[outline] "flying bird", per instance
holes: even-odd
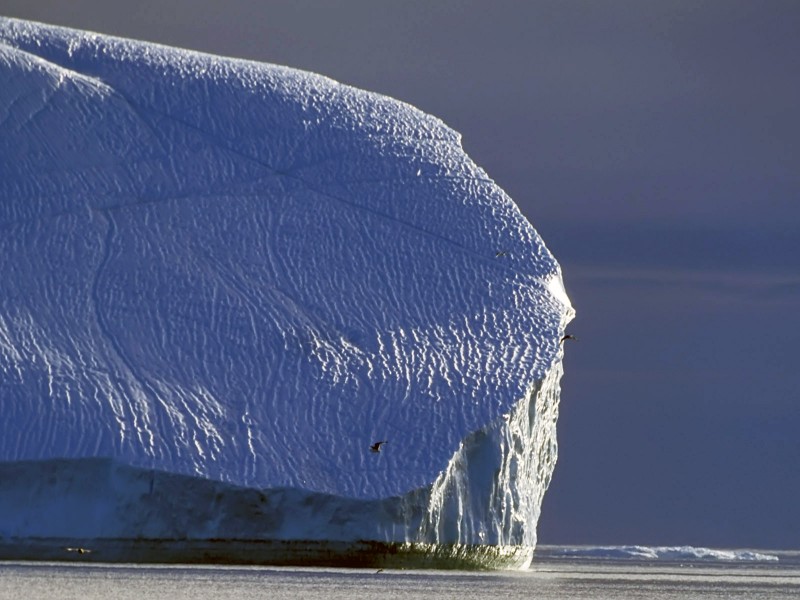
[[[381,445],[382,445],[388,442],[386,441],[378,441],[376,442],[370,446],[370,451],[375,453],[379,453]]]
[[[87,554],[92,552],[92,550],[90,549],[79,547],[67,547],[64,549],[68,552],[75,552],[79,554]]]
[[[568,334],[566,335],[565,335],[561,338],[560,343],[562,343],[567,340],[573,340],[577,341],[577,339],[574,335]]]
[[[501,250],[496,252],[496,257],[502,257],[507,255],[509,253],[505,250]]]

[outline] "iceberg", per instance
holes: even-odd
[[[289,68],[223,57],[0,17],[0,453],[0,541],[32,539],[88,540],[246,540],[319,543],[377,543],[425,556],[485,556],[498,550],[518,567],[532,558],[541,502],[554,468],[564,329],[574,315],[557,262],[515,204],[463,151],[459,135],[438,119],[402,102]],[[167,489],[184,504],[184,515],[157,489]],[[249,518],[221,518],[238,510]]]

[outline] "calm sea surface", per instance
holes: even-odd
[[[359,599],[382,600],[420,598],[469,600],[479,598],[604,599],[767,598],[800,598],[800,556],[796,553],[778,553],[782,560],[771,563],[709,563],[701,561],[665,564],[640,561],[599,561],[567,559],[539,559],[530,570],[522,572],[376,571],[302,568],[123,565],[0,562],[0,600],[70,599],[90,600],[121,599],[217,600],[226,599]]]

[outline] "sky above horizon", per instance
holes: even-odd
[[[352,85],[398,98],[437,116],[462,134],[465,150],[515,200],[562,264],[566,288],[578,313],[569,330],[580,339],[567,347],[559,429],[560,457],[539,526],[541,544],[641,544],[797,548],[800,525],[800,382],[796,349],[800,341],[800,113],[800,3],[792,1],[587,1],[479,2],[448,0],[297,2],[170,0],[122,3],[93,0],[0,0],[0,14],[311,70]]]

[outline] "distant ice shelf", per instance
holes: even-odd
[[[462,150],[459,135],[439,120],[397,100],[352,88],[312,73],[0,17],[0,415],[0,460],[12,466],[38,464],[69,489],[98,510],[98,536],[119,527],[133,536],[147,524],[114,523],[105,500],[129,488],[113,477],[96,490],[75,469],[99,467],[88,459],[109,460],[112,473],[164,473],[259,491],[313,523],[313,540],[366,540],[405,544],[526,548],[528,558],[536,543],[536,522],[557,456],[556,429],[564,329],[574,314],[562,282],[560,266],[514,203]],[[47,520],[24,517],[23,505],[0,515],[0,531],[48,537]],[[214,530],[213,509],[192,526]],[[377,454],[369,449],[378,440],[388,441]],[[32,498],[13,486],[21,504]]]
[[[774,562],[779,560],[778,555],[750,550],[736,550],[718,549],[690,546],[653,546],[627,545],[625,546],[592,546],[570,547],[552,547],[546,552],[549,557],[622,560],[675,561],[750,562]]]

